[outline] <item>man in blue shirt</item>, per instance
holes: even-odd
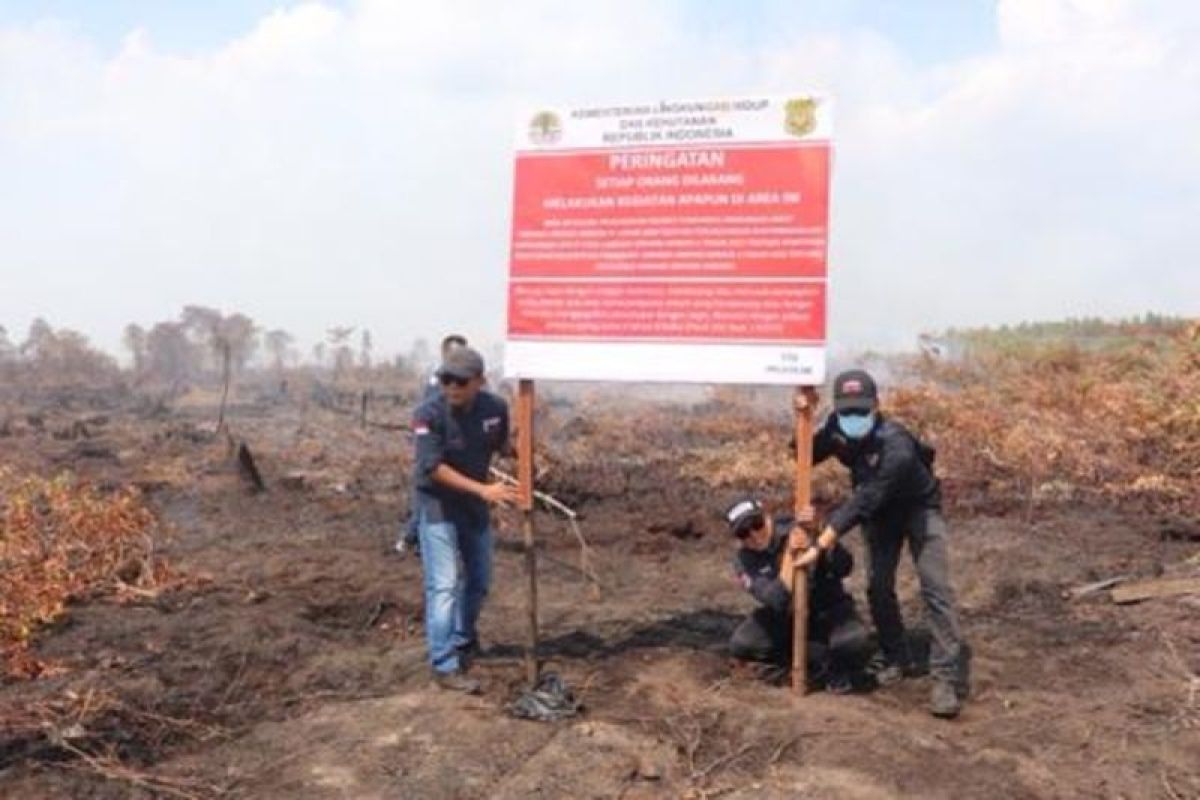
[[[488,483],[490,462],[496,453],[508,450],[509,416],[505,400],[484,390],[484,363],[481,356],[467,346],[449,350],[437,372],[441,392],[418,405],[413,418],[415,453],[413,477],[425,590],[425,631],[435,683],[442,688],[477,694],[481,685],[464,674],[469,659],[479,648],[476,624],[491,581],[493,549],[489,505],[515,503],[516,489],[503,483]]]
[[[394,547],[401,558],[405,558],[410,551],[419,554],[419,534],[417,521],[415,487],[410,495],[410,504],[401,535]],[[440,384],[438,376],[438,368],[434,367],[422,378],[419,403],[434,399],[440,392]],[[443,338],[440,349],[441,359],[444,360],[450,351],[456,348],[468,346],[468,340],[460,334],[449,334]]]

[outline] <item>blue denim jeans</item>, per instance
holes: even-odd
[[[424,579],[425,609],[425,630],[431,667],[438,673],[450,673],[460,668],[458,649],[477,641],[477,620],[491,583],[493,548],[492,532],[486,519],[474,526],[445,522],[429,522],[422,513],[419,523],[419,531]]]

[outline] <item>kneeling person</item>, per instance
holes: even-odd
[[[731,655],[741,660],[770,663],[785,667],[791,662],[793,632],[792,571],[787,553],[793,534],[802,540],[794,544],[803,547],[804,533],[787,517],[771,518],[758,500],[744,499],[726,510],[726,520],[739,543],[733,562],[735,573],[740,583],[760,604],[734,631],[730,643]],[[808,634],[809,674],[825,684],[827,691],[844,694],[852,689],[851,675],[860,668],[868,648],[868,634],[856,612],[853,599],[843,588],[842,581],[853,570],[853,557],[845,548],[838,546],[822,555],[814,568],[810,582]]]

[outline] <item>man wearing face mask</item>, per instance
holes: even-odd
[[[833,389],[834,410],[815,434],[813,444],[814,464],[834,456],[850,470],[853,490],[851,497],[831,513],[815,544],[796,558],[797,567],[816,563],[823,553],[837,547],[839,539],[857,525],[863,528],[868,558],[868,597],[872,619],[879,635],[880,653],[872,667],[879,683],[885,685],[912,673],[912,663],[895,589],[895,578],[903,545],[906,540],[916,569],[932,637],[929,671],[933,680],[930,702],[930,713],[943,718],[956,717],[969,690],[969,648],[964,641],[949,576],[946,523],[942,515],[940,485],[932,470],[934,451],[898,423],[880,414],[876,381],[864,370],[850,370],[837,375]],[[797,411],[806,409],[808,401],[799,393],[796,400]]]

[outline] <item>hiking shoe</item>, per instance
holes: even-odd
[[[790,666],[773,663],[756,663],[753,668],[753,672],[755,679],[759,680],[772,685],[781,685],[790,679]]]
[[[824,688],[827,693],[835,695],[844,695],[852,693],[854,690],[853,682],[849,674],[842,672],[831,672],[826,676]]]
[[[960,713],[962,704],[954,685],[950,681],[936,680],[933,684],[931,691],[929,709],[931,714],[936,717],[950,719],[957,717]]]
[[[907,664],[892,660],[882,655],[877,655],[866,668],[880,687],[894,684],[911,674],[911,667]]]
[[[481,685],[479,681],[468,677],[459,672],[440,673],[434,672],[433,683],[440,689],[447,691],[452,691],[470,695],[477,695],[481,693]]]

